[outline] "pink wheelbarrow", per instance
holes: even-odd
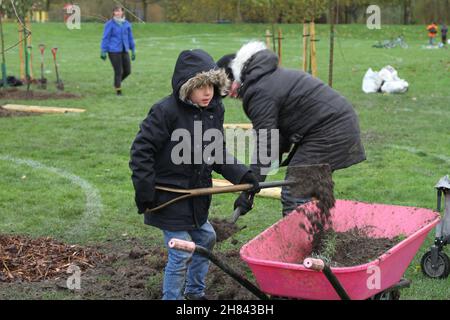
[[[244,246],[240,252],[241,257],[251,269],[258,285],[256,286],[233,270],[211,252],[190,242],[173,239],[170,243],[171,247],[204,255],[225,272],[261,299],[275,298],[313,300],[326,300],[349,299],[361,300],[372,299],[398,299],[402,288],[408,287],[410,282],[402,278],[407,268],[418,251],[429,233],[441,221],[438,213],[427,209],[346,201],[337,201],[332,213],[333,228],[338,232],[344,232],[356,228],[370,227],[369,237],[378,238],[390,238],[401,237],[405,239],[375,260],[363,265],[341,268],[330,268],[321,260],[310,258],[312,244],[306,232],[300,226],[309,224],[304,212],[314,212],[318,210],[314,202],[305,205],[263,232]]]

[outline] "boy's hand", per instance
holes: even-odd
[[[254,203],[254,199],[255,193],[251,192],[242,192],[241,194],[236,200],[234,204],[234,210],[236,210],[239,206],[242,210],[240,215],[246,215],[247,213],[253,209]]]
[[[136,53],[133,51],[131,56],[131,60],[134,61],[136,60]]]
[[[101,52],[101,54],[100,58],[105,61],[107,57],[107,56],[106,52]]]
[[[255,193],[259,193],[261,189],[259,185],[259,182],[256,176],[251,172],[247,172],[242,178],[240,182],[240,184],[252,184],[253,186],[253,188],[248,192]]]

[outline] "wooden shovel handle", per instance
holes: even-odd
[[[235,185],[219,187],[204,188],[192,189],[180,189],[172,188],[157,186],[156,189],[157,190],[186,195],[195,196],[200,196],[217,194],[228,193],[232,193],[244,191],[247,191],[253,188],[253,184],[243,184],[239,185]]]
[[[53,55],[54,60],[56,60],[56,56],[58,48],[54,47],[56,48],[52,48],[51,51]]]
[[[241,184],[237,185],[233,185],[229,186],[206,188],[192,189],[181,189],[158,186],[154,189],[161,191],[169,192],[182,195],[175,198],[147,211],[147,213],[152,213],[162,209],[172,204],[180,201],[186,199],[194,197],[210,195],[218,194],[231,193],[242,192],[252,190],[254,186],[251,184]],[[294,181],[274,181],[272,182],[263,182],[259,184],[261,189],[270,188],[278,186],[287,186],[292,185],[298,183]]]
[[[186,199],[194,197],[210,195],[216,194],[231,193],[247,191],[253,188],[253,185],[249,184],[244,184],[242,185],[234,185],[230,186],[209,188],[189,189],[177,189],[157,186],[156,190],[164,191],[174,193],[182,194],[182,195],[164,203],[158,206],[147,211],[148,213],[152,213],[160,210],[172,204],[180,201]]]

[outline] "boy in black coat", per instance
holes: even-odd
[[[224,71],[219,70],[212,57],[202,50],[183,51],[177,61],[172,81],[173,93],[154,105],[141,125],[140,130],[132,146],[130,166],[132,173],[132,178],[136,194],[135,198],[139,213],[145,213],[145,223],[160,228],[163,232],[166,246],[172,238],[190,241],[212,250],[215,243],[215,232],[208,220],[208,212],[212,196],[205,196],[183,200],[151,214],[149,210],[178,196],[167,192],[155,190],[155,185],[186,189],[212,187],[212,170],[221,174],[232,183],[249,183],[258,186],[257,178],[247,168],[226,152],[223,134],[224,109],[221,98],[229,88],[229,81]],[[209,264],[207,259],[197,255],[169,249],[168,260],[165,270],[163,290],[163,299],[204,299],[205,280]],[[220,133],[218,140],[202,138],[209,133]],[[210,154],[206,153],[212,143],[219,147]]]

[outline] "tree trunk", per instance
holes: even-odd
[[[242,22],[241,5],[241,0],[237,0],[237,13],[236,22],[240,23]]]
[[[149,4],[147,0],[142,0],[143,14],[143,20],[146,22],[148,22],[148,6]]]
[[[50,0],[46,0],[45,2],[45,6],[44,10],[47,12],[51,11],[50,10],[51,1]]]
[[[412,22],[412,1],[410,0],[405,0],[403,6],[403,23],[406,25],[410,25]]]

